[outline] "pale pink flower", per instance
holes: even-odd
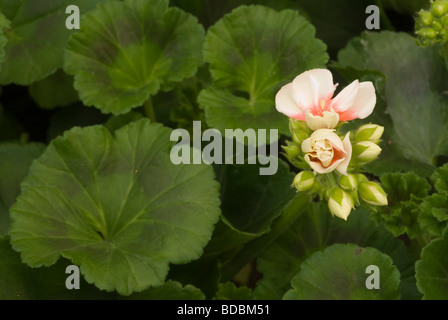
[[[323,174],[331,172],[335,170],[346,176],[347,174],[347,170],[352,154],[352,147],[350,141],[350,133],[347,133],[343,141],[334,131],[334,129],[319,129],[314,131],[309,138],[303,141],[301,146],[302,150],[305,154],[304,159],[316,173]]]
[[[364,82],[354,81],[333,97],[337,84],[333,84],[333,78],[331,72],[326,69],[314,69],[305,72],[296,77],[292,82],[282,87],[276,96],[276,109],[287,116],[298,120],[307,121],[308,126],[313,130],[324,128],[333,129],[339,121],[347,121],[359,118],[364,119],[372,113],[376,103],[376,98],[375,89],[371,81]]]

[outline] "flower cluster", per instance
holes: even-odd
[[[354,132],[340,133],[341,126],[348,121],[355,119],[364,119],[372,113],[376,103],[375,88],[371,82],[360,82],[356,80],[334,96],[337,84],[333,84],[333,78],[331,72],[325,69],[314,69],[305,72],[296,77],[292,82],[282,87],[276,96],[276,109],[290,118],[290,130],[293,138],[283,148],[289,161],[297,167],[304,170],[297,174],[292,185],[300,192],[318,193],[320,197],[327,200],[330,212],[337,217],[347,220],[351,210],[360,205],[360,199],[371,206],[380,206],[387,205],[387,196],[381,187],[376,183],[368,180],[362,172],[362,165],[377,158],[381,151],[378,144],[384,131],[383,127],[373,124],[364,125]]]
[[[429,10],[420,10],[416,19],[416,30],[417,40],[420,46],[427,46],[432,45],[439,42],[448,42],[448,0],[437,0],[435,1],[431,1],[431,5]]]

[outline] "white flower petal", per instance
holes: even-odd
[[[277,94],[275,98],[276,109],[280,112],[291,118],[301,120],[305,120],[305,115],[303,111],[299,106],[298,103],[294,97],[295,95],[293,85],[294,84],[290,83],[281,88]]]
[[[359,82],[360,81],[356,80],[342,90],[332,101],[329,108],[333,108],[336,112],[340,114],[349,109],[353,106],[359,87]],[[340,120],[343,121],[341,117],[340,116]]]
[[[331,172],[344,160],[342,159],[336,160],[332,165],[325,168],[325,167],[321,166],[323,165],[319,162],[311,161],[310,159],[310,155],[306,154],[304,158],[305,160],[310,166],[314,171],[320,174],[323,174]]]
[[[336,126],[339,121],[339,116],[334,110],[330,111],[325,111],[323,112],[323,116],[316,116],[312,115],[310,111],[306,110],[306,121],[309,128],[314,131],[325,128],[328,129],[332,129],[336,127]]]
[[[331,98],[335,90],[337,85],[334,84],[332,74],[329,70],[325,69],[313,69],[308,71],[307,71],[310,77],[314,79],[319,85],[317,92],[317,97],[318,97],[317,101],[320,105],[320,100],[326,100]]]
[[[372,113],[376,103],[376,99],[375,88],[372,82],[361,82],[359,86],[357,94],[353,103],[353,105],[350,109],[351,113],[357,118],[364,119]],[[345,119],[343,120],[351,120],[355,118]]]
[[[331,72],[326,69],[312,69],[301,74],[295,78],[293,82],[295,98],[301,108],[305,110],[314,110],[313,114],[318,114],[320,106],[320,100],[326,100],[332,97],[336,86],[333,83],[333,78]]]
[[[339,114],[337,113],[332,109],[329,111],[324,111],[323,114],[323,118],[327,120],[329,124],[329,128],[331,129],[336,127],[339,121]]]
[[[352,153],[352,146],[350,140],[350,132],[348,132],[345,137],[343,141],[342,140],[344,150],[346,154],[345,155],[344,159],[339,165],[336,169],[339,172],[344,175],[347,175],[347,169],[351,159]]]
[[[305,153],[313,152],[313,149],[311,145],[311,139],[309,138],[307,139],[306,139],[302,142],[301,147],[302,151]]]

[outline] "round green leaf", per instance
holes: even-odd
[[[316,252],[301,265],[301,269],[293,279],[291,283],[293,288],[287,292],[283,298],[287,300],[303,299],[308,300],[345,300],[349,299],[353,300],[366,299],[398,299],[400,295],[399,285],[400,281],[400,274],[397,268],[393,264],[392,259],[388,256],[373,248],[362,248],[352,244],[336,244],[326,248],[323,252]],[[368,289],[366,285],[367,280],[370,284],[372,282],[367,278],[373,276],[372,271],[366,272],[367,268],[372,265],[378,266],[379,285],[379,289],[372,288]]]
[[[59,69],[57,72],[42,80],[34,83],[28,87],[29,92],[34,101],[42,108],[49,109],[53,109],[57,107],[66,106],[71,104],[79,100],[78,95],[73,86],[73,77],[69,76]]]
[[[0,145],[0,235],[7,233],[10,226],[9,209],[20,193],[20,183],[27,174],[32,161],[36,158],[43,152],[45,145],[37,143],[33,143],[22,145],[20,144],[6,143]]]
[[[69,15],[64,12],[69,5],[77,5],[81,14],[86,12],[105,0],[51,0],[0,0],[0,11],[10,21],[10,25],[5,32],[8,41],[5,47],[5,60],[0,73],[0,84],[14,83],[22,85],[28,85],[53,73],[62,66],[63,50],[72,31],[67,29],[65,23]],[[2,22],[0,17],[0,30]],[[0,35],[0,48],[2,42]]]
[[[416,266],[416,273],[417,285],[420,292],[423,293],[423,299],[436,300],[448,300],[448,256],[446,253],[448,249],[448,234],[446,231],[443,238],[439,238],[434,240],[423,249],[421,255],[421,260],[417,261]]]
[[[146,118],[117,129],[113,135],[103,126],[80,128],[76,127],[54,140],[43,154],[32,163],[29,175],[22,184],[22,194],[11,209],[12,226],[10,234],[13,248],[21,253],[23,261],[33,267],[53,265],[61,255],[79,266],[86,281],[106,291],[116,290],[125,295],[163,284],[169,267],[169,263],[186,263],[201,256],[203,248],[209,240],[219,216],[219,191],[212,167],[205,165],[173,165],[169,156],[171,143],[169,139],[171,130],[159,124],[150,124]]]
[[[93,105],[105,113],[121,114],[141,105],[152,95],[156,94],[162,86],[193,76],[202,60],[201,48],[205,32],[195,17],[177,8],[168,8],[168,0],[127,0],[122,2],[112,1],[99,6],[99,8],[83,17],[81,30],[70,39],[66,53],[64,69],[68,73],[75,76],[75,86],[84,104],[89,106]]]
[[[289,134],[288,122],[285,116],[276,111],[274,105],[275,95],[282,85],[291,80],[296,76],[306,70],[319,67],[324,67],[328,60],[325,43],[316,39],[314,27],[295,11],[285,10],[279,12],[263,6],[241,6],[225,16],[208,30],[204,48],[204,58],[210,65],[210,70],[215,81],[214,85],[202,91],[198,98],[201,108],[205,109],[206,121],[209,126],[222,130],[229,128],[253,128],[257,129],[266,128],[278,128],[281,133]]]

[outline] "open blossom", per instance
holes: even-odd
[[[372,82],[360,82],[356,80],[346,87],[334,97],[333,96],[338,84],[333,84],[333,78],[331,72],[325,69],[314,69],[305,72],[296,77],[292,82],[282,87],[276,96],[276,109],[287,116],[298,120],[307,121],[308,126],[313,130],[324,128],[333,129],[339,121],[349,121],[357,118],[363,119],[371,114],[376,103],[375,89]]]
[[[343,141],[340,138],[334,131],[333,129],[318,129],[307,139],[303,141],[301,146],[302,150],[305,154],[305,160],[315,172],[322,174],[332,172],[333,170],[337,170],[342,174],[347,175],[347,168],[351,159],[352,149],[348,132]]]

